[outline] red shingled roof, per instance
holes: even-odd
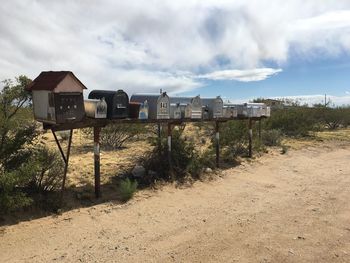
[[[39,74],[39,75],[31,84],[26,87],[26,89],[30,91],[35,90],[51,90],[55,89],[60,82],[68,75],[70,75],[75,79],[82,85],[83,89],[87,89],[83,83],[70,71],[44,71]]]

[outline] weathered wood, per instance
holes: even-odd
[[[220,164],[219,165],[220,159],[220,143],[219,139],[220,139],[219,127],[219,123],[217,120],[215,123],[215,134],[216,150],[216,167],[219,168]]]
[[[62,149],[61,145],[60,144],[54,131],[52,129],[52,133],[53,135],[55,140],[60,152],[65,164],[67,163],[67,161]]]
[[[262,137],[261,130],[261,120],[257,121],[259,122],[258,129],[259,142],[261,142]]]
[[[180,124],[186,122],[214,122],[212,121],[224,122],[232,120],[245,120],[249,118],[245,117],[238,117],[236,118],[218,118],[220,119],[215,118],[206,120],[200,119],[187,119],[189,118],[175,120],[173,119],[146,119],[148,120],[140,119],[99,119],[85,118],[83,121],[74,123],[54,124],[47,123],[43,123],[43,127],[45,130],[50,129],[54,131],[60,131],[64,130],[77,129],[91,127],[105,127],[106,125],[119,123],[122,124],[131,124],[135,123],[144,124],[157,123],[161,124],[162,123],[166,124],[167,123]],[[249,119],[256,120],[262,119],[266,117],[256,118],[251,118]]]
[[[173,154],[171,154],[172,148],[172,124],[170,123],[168,123],[168,128],[167,133],[168,137],[167,137],[168,153],[168,160],[170,172],[172,173],[172,159],[171,155]]]
[[[67,173],[68,170],[69,160],[70,153],[72,140],[73,134],[73,129],[70,130],[70,135],[69,137],[67,150],[65,166],[64,170],[64,174],[62,182],[61,193],[61,199],[60,201],[62,206],[63,197],[63,194],[65,189],[65,185]]]
[[[100,173],[100,134],[101,128],[99,127],[94,127],[94,174],[95,192],[95,196],[96,198],[100,198],[101,194],[101,190]]]
[[[252,119],[249,119],[249,154],[248,154],[251,159],[253,154],[252,151],[252,142],[253,136],[252,125],[252,121],[253,123]]]

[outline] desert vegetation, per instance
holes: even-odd
[[[63,163],[57,149],[47,143],[42,133],[42,128],[33,120],[30,94],[23,88],[31,82],[26,76],[20,76],[13,81],[7,79],[3,83],[4,87],[0,93],[0,213],[4,214],[33,207],[56,212],[59,207],[58,194],[62,183]],[[131,169],[116,181],[115,194],[123,203],[132,197],[138,186],[147,187],[160,181],[181,183],[202,179],[202,175],[215,171],[215,148],[214,128],[212,123],[198,123],[174,127],[172,141],[171,162],[169,162],[166,129],[161,129],[160,140],[157,135],[157,128],[151,125],[111,125],[102,129],[101,138],[101,143],[103,151],[121,151],[125,148],[132,147],[128,143],[145,143],[149,146],[141,158],[131,157],[133,164],[143,165],[144,171],[140,176],[133,176]],[[330,131],[347,127],[350,123],[350,107],[330,107],[322,105],[308,106],[282,101],[279,105],[273,108],[271,118],[261,120],[261,133],[259,137],[259,125],[254,125],[254,138],[253,142],[254,152],[265,153],[269,147],[280,147],[281,153],[286,154],[289,148],[283,144],[284,138],[313,138],[316,131]],[[220,143],[222,167],[238,164],[240,160],[248,156],[248,129],[247,120],[241,121],[231,121],[220,124]],[[85,129],[81,134],[83,142],[92,139],[92,129]],[[61,132],[59,136],[63,142],[67,139],[66,132]]]

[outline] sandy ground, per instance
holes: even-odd
[[[197,182],[191,187],[181,189],[169,186],[157,191],[146,190],[138,192],[132,201],[124,205],[109,203],[73,210],[58,216],[47,217],[0,228],[0,262],[7,262],[253,262],[350,262],[350,142],[326,142],[289,150],[288,154],[282,155],[276,150],[251,163],[220,172],[217,179],[207,182]]]

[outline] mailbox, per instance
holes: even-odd
[[[100,99],[104,98],[107,104],[107,118],[110,119],[114,119],[127,118],[129,114],[129,98],[127,94],[122,90],[115,91],[105,90],[94,90],[92,91],[91,91],[88,98],[91,99]]]
[[[130,99],[130,101],[143,103],[147,101],[148,107],[148,118],[151,119],[170,119],[170,103],[169,96],[165,93],[167,92],[164,92],[160,94],[133,94]]]
[[[97,118],[106,118],[107,116],[107,104],[104,99],[103,97],[101,100],[95,99],[84,100],[84,104],[86,115],[87,117],[99,119]]]
[[[30,85],[26,87],[27,90],[32,92],[34,116],[37,121],[54,124],[59,124],[75,122],[79,122],[83,120],[85,116],[83,93],[83,90],[87,88],[80,81],[71,71],[46,71],[39,74]]]

